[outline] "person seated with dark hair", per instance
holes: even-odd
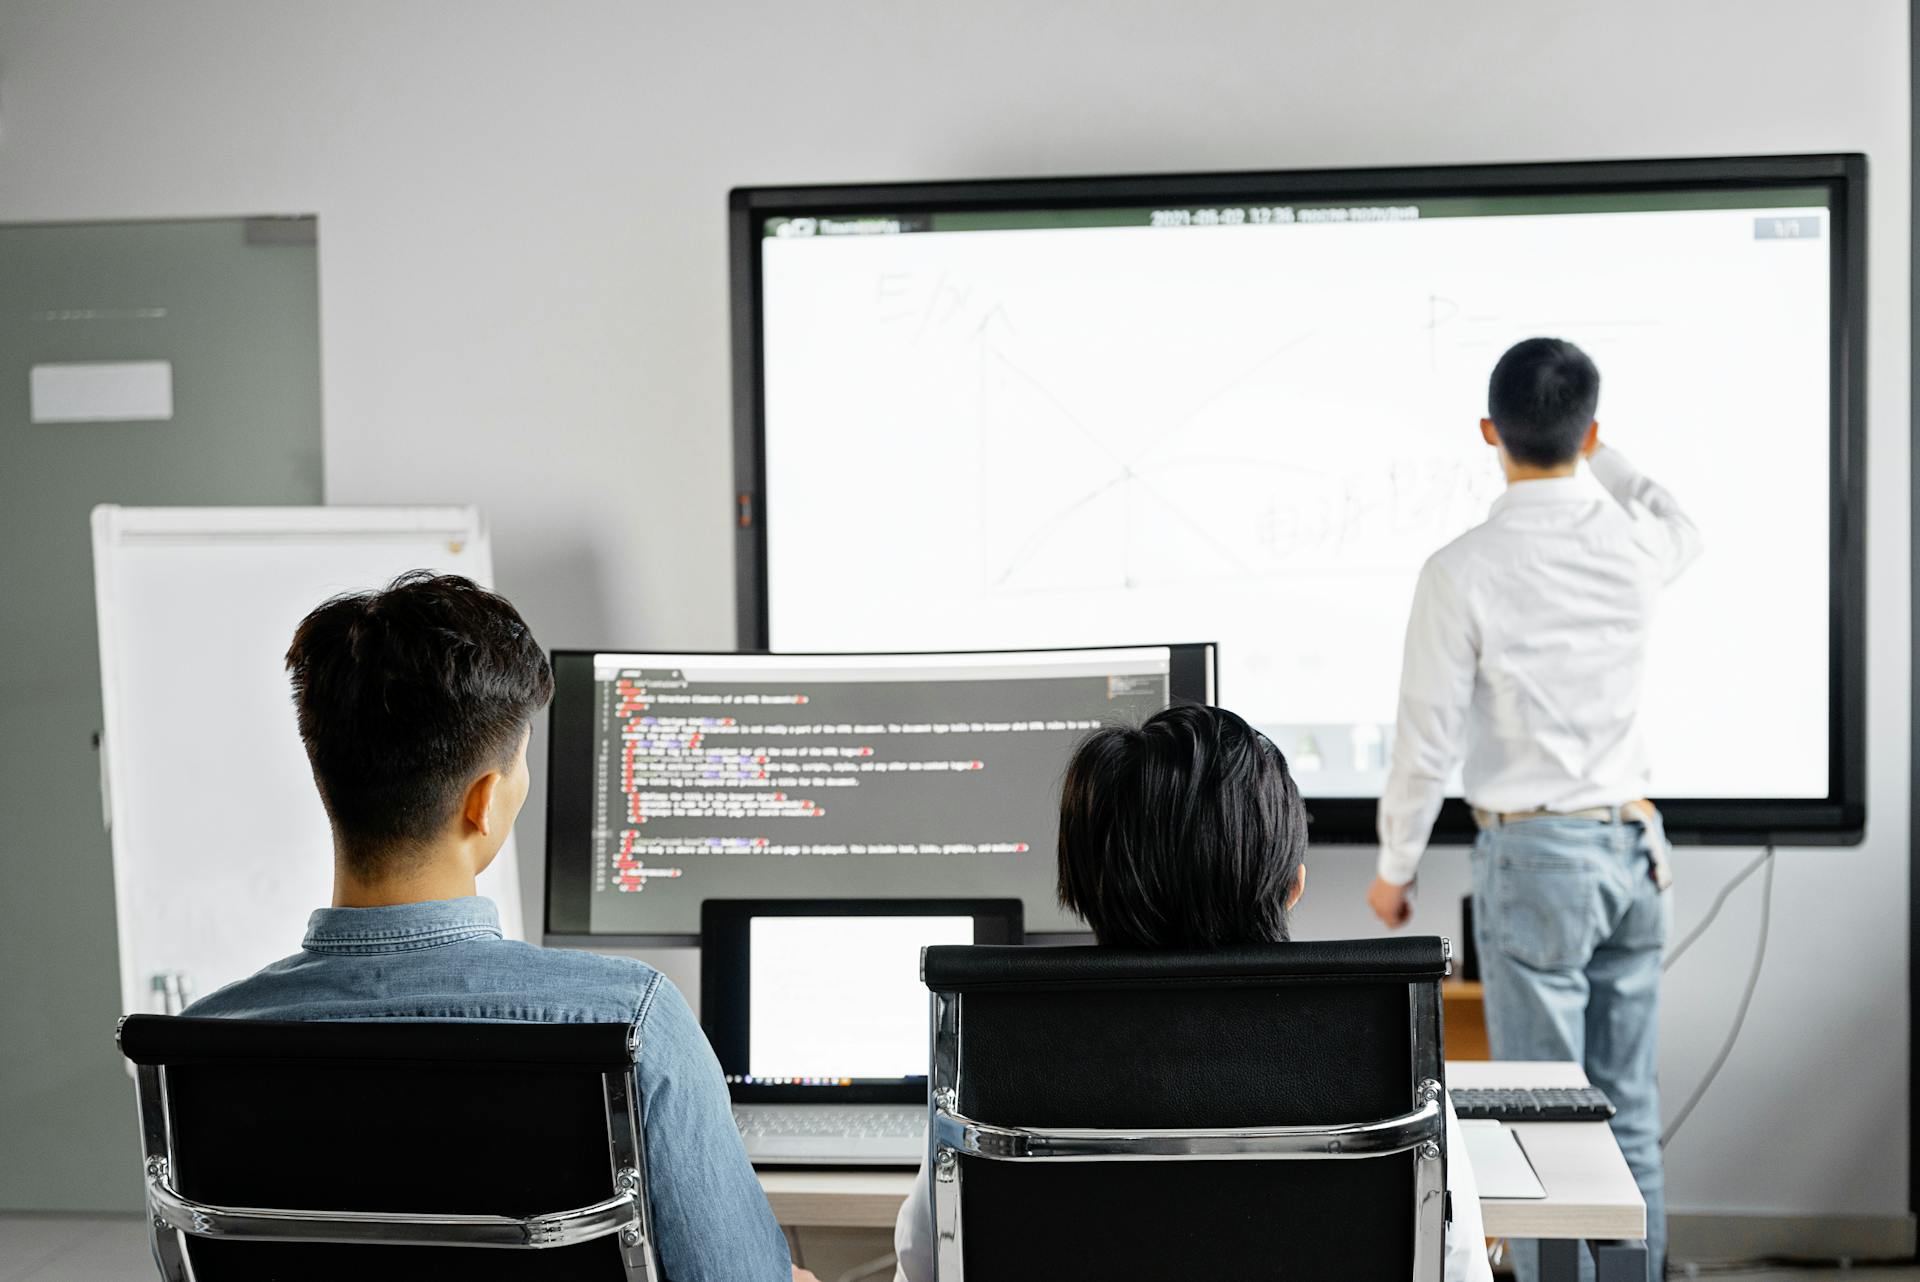
[[[643,1114],[646,1183],[661,1266],[677,1282],[786,1282],[813,1276],[796,1268],[741,1144],[719,1066],[684,998],[662,974],[638,960],[533,946],[504,938],[494,904],[476,895],[476,880],[504,843],[529,789],[526,750],[532,719],[551,698],[553,683],[547,658],[513,605],[462,577],[412,572],[381,591],[336,596],[301,621],[286,657],[301,736],[333,831],[334,904],[312,912],[301,952],[202,998],[185,1012],[188,1016],[299,1020],[427,1020],[629,1024],[639,1048],[635,1077]]]
[[[1306,887],[1307,822],[1299,792],[1280,750],[1230,710],[1184,704],[1162,711],[1140,726],[1100,729],[1079,744],[1063,783],[1057,857],[1059,901],[1087,923],[1101,946],[1177,950],[1287,941],[1290,936],[1289,913]],[[1450,1102],[1446,1114],[1451,1219],[1447,1229],[1444,1276],[1450,1282],[1490,1282],[1477,1186]],[[896,1223],[899,1272],[908,1282],[930,1282],[934,1275],[934,1229],[924,1168]]]

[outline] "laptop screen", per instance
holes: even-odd
[[[849,1086],[856,1080],[900,1080],[926,1077],[928,1070],[927,994],[918,977],[919,949],[930,944],[972,944],[973,920],[968,916],[834,917],[755,917],[750,920],[748,1083]]]
[[[702,1018],[735,1100],[917,1101],[925,1098],[929,1054],[929,997],[920,977],[920,950],[929,945],[1019,942],[1019,901],[707,901],[703,925]]]

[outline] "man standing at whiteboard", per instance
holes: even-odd
[[[1669,494],[1598,439],[1599,371],[1583,351],[1563,340],[1534,337],[1506,351],[1492,373],[1482,435],[1496,449],[1509,486],[1483,523],[1432,555],[1419,575],[1407,633],[1391,769],[1378,811],[1379,863],[1367,901],[1384,923],[1397,928],[1411,916],[1410,886],[1454,769],[1463,764],[1464,791],[1480,829],[1472,857],[1474,919],[1491,1049],[1495,1059],[1577,1061],[1618,1107],[1612,1127],[1645,1198],[1651,1277],[1663,1276],[1665,1227],[1656,1072],[1658,997],[1670,916],[1667,848],[1659,814],[1645,798],[1651,773],[1638,721],[1646,653],[1656,598],[1700,552],[1700,535]],[[1538,1276],[1532,1249],[1515,1253],[1523,1280]]]

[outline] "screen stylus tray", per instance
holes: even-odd
[[[1511,1199],[1544,1199],[1547,1195],[1515,1133],[1498,1121],[1468,1120],[1459,1123],[1465,1150],[1472,1165],[1479,1194],[1482,1198]]]

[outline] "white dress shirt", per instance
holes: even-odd
[[[1492,1276],[1485,1248],[1482,1213],[1475,1177],[1450,1097],[1445,1102],[1447,1158],[1447,1181],[1452,1217],[1445,1234],[1444,1282],[1491,1282]],[[926,1166],[922,1164],[909,1196],[897,1216],[895,1233],[896,1269],[895,1282],[934,1282],[936,1276],[934,1230]],[[1275,1214],[1286,1214],[1286,1207],[1275,1207]]]
[[[1412,881],[1454,768],[1464,756],[1463,787],[1471,805],[1494,812],[1567,811],[1620,804],[1648,795],[1650,770],[1638,720],[1647,642],[1657,595],[1700,552],[1699,532],[1666,491],[1638,473],[1619,451],[1603,447],[1590,458],[1589,474],[1516,482],[1493,504],[1488,519],[1432,556],[1420,573],[1408,626],[1391,769],[1378,811],[1379,876],[1396,885]]]

